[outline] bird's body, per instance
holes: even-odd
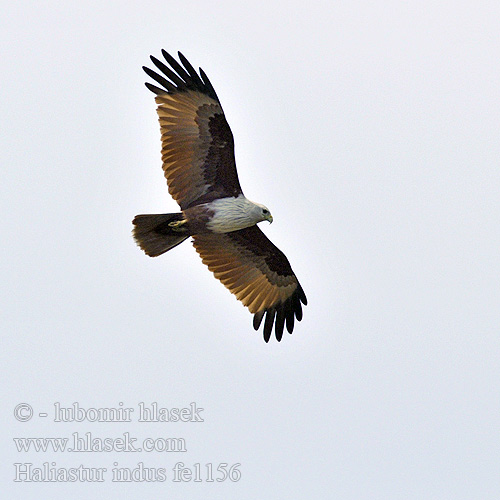
[[[301,303],[307,304],[305,295],[284,254],[267,239],[257,226],[259,222],[273,220],[268,208],[247,199],[241,190],[235,166],[233,137],[214,89],[203,71],[198,74],[180,52],[182,66],[164,50],[163,54],[170,67],[152,56],[152,61],[165,76],[144,67],[146,73],[159,83],[162,88],[146,83],[147,87],[155,93],[162,136],[162,153],[163,167],[170,193],[179,204],[182,212],[171,214],[139,215],[134,218],[134,238],[147,255],[157,256],[175,247],[191,236],[195,247],[204,262],[214,274],[254,315],[254,328],[258,328],[265,315],[264,338],[268,342],[274,325],[277,341],[281,341],[284,325],[292,333],[295,318],[302,319]]]

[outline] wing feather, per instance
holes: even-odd
[[[299,322],[302,318],[302,304],[307,304],[307,299],[286,257],[264,234],[256,225],[248,228],[224,234],[208,233],[193,236],[193,243],[202,260],[220,281],[254,314],[253,327],[258,330],[265,316],[263,332],[265,342],[269,341],[274,326],[275,334],[278,341],[282,338],[284,327],[292,334],[295,317]]]
[[[163,55],[167,64],[151,55],[151,60],[160,73],[146,67],[143,68],[147,75],[162,87],[146,83],[147,88],[156,94],[157,109],[161,130],[163,168],[170,194],[179,204],[182,210],[203,202],[208,202],[218,198],[236,196],[242,193],[237,174],[234,153],[234,142],[232,134],[215,91],[207,76],[200,68],[200,75],[182,54],[178,53],[181,63],[162,49]]]

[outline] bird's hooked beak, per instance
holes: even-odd
[[[269,214],[266,218],[267,221],[268,219],[269,223],[271,223],[273,222],[273,218],[271,214]]]

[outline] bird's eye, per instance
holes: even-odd
[[[262,209],[264,210],[262,211],[264,215],[268,215],[269,213],[270,212],[266,209]]]

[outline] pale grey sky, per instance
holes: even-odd
[[[221,499],[498,499],[500,494],[500,287],[499,170],[500,146],[500,8],[497,2],[380,1],[328,2],[163,2],[3,2],[0,32],[2,79],[1,92],[2,236],[2,489],[10,499]],[[275,223],[262,229],[287,255],[309,298],[302,322],[281,343],[265,343],[251,325],[251,315],[212,277],[188,242],[156,260],[144,256],[130,236],[133,215],[177,210],[168,194],[160,166],[160,136],[152,94],[144,87],[141,67],[162,49],[183,52],[195,67],[203,67],[218,93],[235,138],[240,181],[247,196],[270,207]],[[18,452],[13,437],[70,437],[76,432],[100,438],[185,438],[187,452]],[[104,482],[15,483],[15,462],[41,467],[44,462],[63,468],[83,466],[109,469]],[[55,402],[68,407],[77,402],[83,408],[135,408],[132,422],[53,422]],[[240,463],[240,481],[173,482],[173,468],[179,461],[190,467]],[[147,423],[136,420],[140,402],[168,408],[202,407],[204,422]],[[120,483],[111,481],[112,467],[138,468],[166,469],[167,481]],[[35,416],[28,422],[17,421],[12,412],[19,403],[31,404]]]

